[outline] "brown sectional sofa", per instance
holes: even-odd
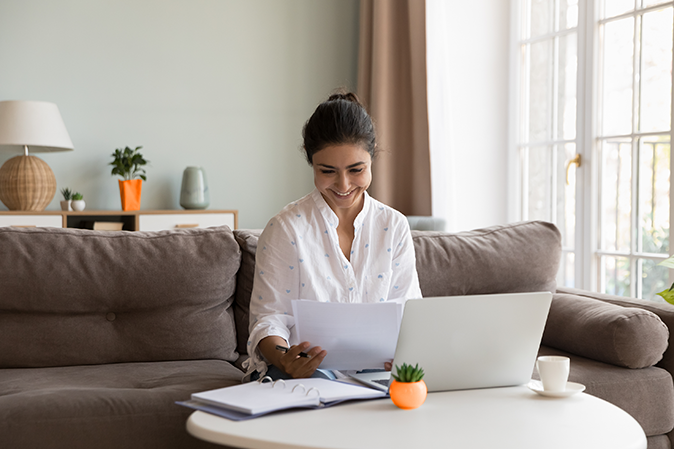
[[[10,448],[205,448],[214,446],[191,437],[184,429],[190,411],[173,403],[196,391],[237,384],[244,373],[239,369],[246,353],[248,312],[258,231],[235,230],[226,227],[156,232],[104,232],[50,228],[22,229],[0,228],[0,446]],[[542,222],[526,222],[456,234],[428,231],[413,231],[420,282],[424,296],[454,295],[547,290],[555,293],[540,353],[565,353],[572,358],[571,380],[588,386],[586,391],[618,405],[634,416],[646,431],[650,448],[671,448],[669,435],[674,427],[674,351],[667,351],[674,314],[673,306],[556,287],[555,280],[561,249],[559,233],[553,225]]]

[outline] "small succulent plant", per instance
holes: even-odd
[[[61,192],[63,196],[65,201],[68,201],[72,199],[72,191],[68,188],[66,187],[61,190]]]
[[[417,382],[423,379],[424,373],[423,369],[418,366],[418,364],[414,367],[405,363],[403,363],[400,367],[396,365],[396,370],[397,374],[392,374],[392,376],[397,382],[408,383]]]
[[[83,195],[81,193],[77,192],[72,194],[72,200],[74,201],[78,201],[83,199]]]

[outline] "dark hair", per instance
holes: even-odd
[[[376,136],[373,121],[354,93],[348,92],[338,92],[333,94],[324,102],[319,105],[304,126],[302,131],[303,141],[303,147],[308,163],[312,165],[313,155],[328,146],[343,144],[361,144],[374,160],[376,153]]]

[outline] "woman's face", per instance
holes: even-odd
[[[353,144],[340,144],[326,147],[313,155],[314,182],[316,187],[320,192],[328,204],[336,213],[340,210],[356,208],[359,212],[362,207],[363,194],[369,186],[372,180],[371,167],[371,156],[361,145]]]

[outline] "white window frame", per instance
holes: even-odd
[[[576,227],[574,247],[575,258],[574,287],[600,292],[599,266],[601,254],[614,255],[600,250],[599,240],[600,212],[600,169],[601,163],[599,151],[599,99],[601,76],[601,63],[596,56],[600,56],[600,9],[602,0],[579,0],[577,34],[578,41],[576,94],[577,98],[575,151],[581,155],[582,167],[576,171]],[[526,5],[526,0],[516,0],[512,2],[511,15],[510,93],[509,110],[509,172],[508,221],[513,222],[525,219],[526,193],[522,187],[525,173],[523,173],[519,142],[521,109],[519,105],[527,105],[522,99],[520,76],[520,52],[522,21],[522,7]],[[674,110],[670,127],[670,185],[674,184],[674,150],[673,146]],[[674,187],[670,187],[670,229],[674,224]],[[632,242],[629,257],[633,268],[634,261],[643,256],[634,252],[634,229],[632,229]],[[639,14],[665,7],[672,2],[641,9]],[[674,233],[670,233],[670,254],[674,252]],[[647,135],[656,133],[632,133],[629,137]],[[669,283],[674,282],[674,270],[670,270]],[[636,283],[631,281],[631,292],[635,294]],[[559,140],[540,144],[552,144],[566,142]],[[634,281],[635,270],[631,269],[631,276]],[[674,104],[674,87],[672,93],[672,104]],[[617,17],[633,15],[628,13]],[[634,228],[635,217],[631,221]]]
[[[636,267],[639,259],[648,259],[656,261],[661,261],[667,259],[668,255],[645,253],[638,251],[636,245],[639,223],[637,214],[638,188],[632,180],[630,235],[630,247],[629,252],[602,250],[599,233],[601,225],[601,218],[598,213],[602,210],[600,202],[600,195],[596,195],[597,205],[596,209],[597,223],[595,240],[593,245],[594,251],[592,271],[594,280],[593,288],[597,291],[604,291],[604,285],[599,275],[600,271],[600,260],[602,256],[615,256],[627,258],[630,264],[630,296],[634,297],[639,296],[637,276],[640,274]],[[656,136],[667,134],[666,130],[654,132],[642,132],[633,130],[630,134],[600,136],[598,131],[593,132],[592,142],[597,159],[597,165],[600,170],[599,149],[601,141],[616,138],[630,139],[632,147],[632,177],[635,178],[635,173],[640,168],[636,166],[638,147],[638,139],[643,137]],[[649,12],[659,10],[667,7],[674,6],[674,2],[671,1],[640,9],[638,13],[633,11],[609,18],[598,20],[599,15],[598,4],[595,10],[595,25],[594,38],[598,40],[600,25],[630,17],[642,16]],[[674,179],[674,155],[671,151],[672,147],[672,133],[674,121],[674,114],[671,114],[669,135],[670,143],[670,236],[674,236],[671,232],[671,228],[674,223],[674,211],[672,207],[674,203],[674,189],[671,184]],[[639,71],[638,58],[635,58],[633,80],[632,119],[634,123],[639,100],[637,92],[637,86],[634,81],[635,74]],[[637,21],[635,20],[634,46],[635,50],[638,44],[637,29]],[[600,122],[598,111],[593,111],[597,128]],[[596,69],[597,74],[596,79],[601,79],[603,66]],[[595,104],[600,105],[600,89],[597,85],[597,96]],[[669,283],[674,282],[674,272],[669,270]],[[670,240],[670,256],[674,248],[674,242]],[[599,174],[595,178],[599,182],[601,174]],[[674,89],[672,91],[674,98]]]
[[[592,78],[590,73],[588,83],[586,66],[592,59],[594,52],[594,41],[591,47],[579,45],[577,52],[577,69],[576,92],[578,103],[586,106],[577,108],[576,117],[576,137],[572,140],[558,140],[536,143],[543,145],[561,144],[571,142],[575,143],[577,153],[581,155],[581,168],[576,171],[576,211],[577,222],[583,223],[583,227],[576,226],[574,246],[575,260],[574,280],[576,288],[590,289],[595,280],[596,270],[592,269],[593,257],[583,248],[595,248],[596,234],[596,223],[592,221],[592,199],[597,191],[591,176],[593,153],[587,149],[593,149],[592,136],[585,130],[592,126],[592,114],[587,115],[587,104],[594,106],[596,102],[591,101],[593,91]],[[510,101],[509,142],[509,197],[508,218],[510,222],[525,220],[526,193],[522,188],[522,180],[524,176],[518,138],[520,133],[520,104],[527,104],[519,99],[523,97],[520,80],[520,51],[522,19],[522,7],[526,0],[517,0],[512,3],[511,18],[511,38],[510,87],[511,97]],[[577,41],[582,42],[588,35],[595,36],[591,20],[587,20],[589,6],[595,2],[590,0],[584,9],[581,0],[578,13]],[[569,32],[559,32],[546,35],[565,34]]]

